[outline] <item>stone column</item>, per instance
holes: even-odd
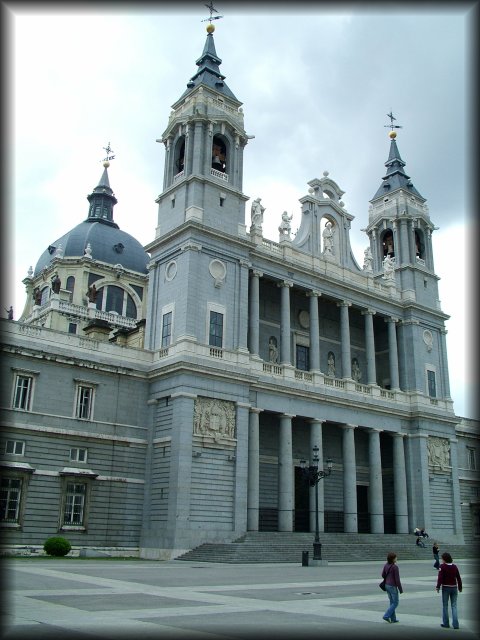
[[[210,157],[210,163],[211,161],[211,155],[209,150],[204,155],[205,137],[204,124],[200,121],[195,121],[194,139],[191,142],[193,148],[192,165],[192,173],[208,175],[205,171],[207,167],[205,156]],[[204,166],[202,166],[202,160],[205,162]],[[210,146],[211,144],[211,138],[210,140]]]
[[[250,408],[248,436],[248,482],[247,505],[247,531],[258,531],[259,525],[259,467],[260,463],[259,458],[259,415],[262,410],[257,408]]]
[[[283,364],[291,365],[291,353],[290,344],[291,340],[290,319],[290,287],[293,286],[293,282],[285,281],[278,284],[281,290],[281,330],[280,363]]]
[[[351,378],[351,351],[350,340],[349,317],[349,313],[348,309],[351,303],[344,301],[336,305],[340,307],[341,350],[342,372],[342,378]]]
[[[373,316],[376,312],[370,309],[366,309],[361,312],[365,319],[365,343],[366,353],[367,375],[367,384],[377,384],[376,373],[376,365],[375,346],[374,337]]]
[[[440,329],[440,350],[440,359],[442,375],[442,381],[443,385],[440,391],[442,396],[448,399],[451,399],[450,392],[448,361],[446,339],[447,330],[443,329]]]
[[[384,533],[383,487],[382,478],[381,452],[380,445],[380,434],[381,430],[373,428],[369,430],[369,501],[370,523],[371,533]]]
[[[320,349],[319,326],[318,298],[322,295],[317,291],[312,291],[306,294],[310,299],[310,369],[313,371],[320,371]]]
[[[356,425],[347,424],[342,425],[343,431],[342,445],[343,467],[343,491],[344,513],[344,531],[347,533],[358,533],[358,527],[357,503],[356,486],[356,469],[355,452],[354,431]]]
[[[404,449],[404,436],[400,433],[393,433],[393,463],[394,485],[394,499],[395,511],[396,533],[409,533],[408,518],[407,485],[406,482],[405,456]]]
[[[187,124],[185,140],[184,171],[185,175],[191,174],[192,172],[193,154],[194,126],[191,122]]]
[[[249,306],[248,302],[249,298],[249,267],[250,265],[248,261],[240,259],[239,263],[240,267],[239,280],[239,293],[240,301],[238,333],[238,341],[237,346],[239,351],[248,352],[248,340],[249,318]]]
[[[409,237],[407,224],[407,220],[403,217],[400,221],[400,230],[401,254],[401,264],[408,264],[410,260],[410,254]]]
[[[313,448],[317,445],[319,458],[318,467],[319,470],[323,470],[324,461],[323,448],[322,426],[325,421],[318,419],[310,419],[310,464],[312,464],[313,456]],[[318,510],[319,532],[324,532],[324,484],[325,480],[321,480],[318,484]],[[310,525],[310,531],[315,532],[315,519],[316,515],[315,508],[315,487],[310,487],[309,497]]]
[[[398,356],[396,330],[396,325],[397,319],[393,317],[384,318],[388,325],[388,334],[389,356],[390,384],[392,390],[399,390],[399,379]]]
[[[250,299],[249,320],[249,350],[252,355],[259,356],[259,281],[263,274],[261,271],[253,270],[250,280],[249,299]]]
[[[293,468],[292,445],[292,415],[284,414],[280,416],[279,441],[278,464],[278,530],[290,532],[293,530],[293,509],[294,505],[293,494]]]

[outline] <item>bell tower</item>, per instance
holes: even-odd
[[[373,270],[378,273],[383,271],[383,262],[387,256],[393,260],[399,288],[402,292],[402,298],[436,305],[438,297],[437,278],[434,271],[432,244],[432,231],[436,228],[431,221],[426,201],[415,187],[409,175],[404,172],[405,163],[400,155],[396,141],[397,133],[393,130],[400,127],[393,125],[393,116],[389,114],[392,119],[392,129],[389,133],[390,143],[389,155],[385,165],[387,169],[380,186],[370,202],[369,213],[369,223],[366,231],[369,237],[373,261]]]
[[[158,204],[158,224],[155,237],[162,236],[190,220],[232,235],[244,235],[245,223],[245,202],[248,198],[242,193],[243,177],[243,150],[249,139],[244,129],[244,115],[240,102],[226,84],[225,77],[220,71],[221,60],[216,53],[213,35],[215,27],[211,22],[207,27],[207,37],[202,54],[196,62],[198,69],[189,81],[183,95],[173,104],[167,127],[159,141],[165,145],[165,162],[163,191],[156,200]]]

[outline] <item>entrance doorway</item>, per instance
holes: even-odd
[[[358,533],[370,533],[370,522],[368,508],[368,486],[364,485],[357,485],[357,507],[358,529]]]
[[[294,531],[301,532],[310,532],[309,519],[309,482],[304,478],[301,467],[295,467],[295,493],[294,516]]]

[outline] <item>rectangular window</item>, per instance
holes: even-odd
[[[296,345],[296,368],[300,370],[309,371],[309,347],[301,345]]]
[[[68,329],[68,333],[72,334],[76,334],[77,332],[77,324],[75,323],[69,323]]]
[[[475,449],[471,448],[467,448],[468,464],[468,469],[472,470],[476,470],[476,455]]]
[[[93,413],[93,405],[94,391],[93,387],[86,386],[82,385],[78,385],[77,390],[76,409],[75,413],[75,417],[80,419],[91,420]]]
[[[20,478],[4,477],[1,479],[0,490],[0,521],[10,523],[19,523],[20,504],[22,485],[22,481]]]
[[[162,338],[161,347],[165,347],[169,346],[171,342],[172,322],[172,312],[168,312],[163,315],[162,324]]]
[[[83,526],[84,522],[85,497],[86,495],[86,483],[67,482],[63,525],[72,525]]]
[[[221,348],[223,345],[223,314],[214,311],[210,311],[209,336],[209,345],[212,346]]]
[[[71,448],[70,451],[70,460],[76,462],[81,462],[85,463],[87,460],[87,449],[85,448]]]
[[[33,385],[33,377],[31,376],[17,374],[15,378],[15,385],[14,394],[13,407],[20,410],[29,411],[31,406],[31,402]]]
[[[5,454],[12,454],[16,455],[23,456],[25,451],[25,441],[8,440],[6,443]]]
[[[431,370],[427,370],[428,392],[429,396],[433,398],[436,398],[436,379],[435,372]]]

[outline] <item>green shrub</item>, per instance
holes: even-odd
[[[44,545],[44,549],[47,554],[52,556],[61,557],[66,555],[70,552],[71,548],[71,543],[65,538],[60,536],[56,536],[50,538],[45,541]]]

